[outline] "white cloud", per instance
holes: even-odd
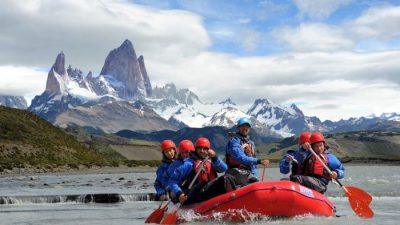
[[[300,106],[300,107],[306,115],[313,115],[317,116],[321,119],[326,119],[337,120],[344,118],[366,116],[373,113],[379,115],[384,112],[398,112],[398,108],[400,105],[394,104],[400,96],[400,92],[397,85],[386,83],[376,83],[372,82],[368,84],[345,80],[333,80],[305,85],[296,85],[284,87],[274,87],[273,90],[279,89],[284,92],[294,93],[292,96],[286,100],[288,103],[300,101],[307,103]],[[299,97],[295,93],[302,93]]]
[[[231,97],[240,104],[251,103],[257,98],[269,98],[278,103],[303,102],[308,103],[299,107],[309,115],[315,115],[325,119],[336,119],[369,114],[387,112],[389,101],[392,112],[395,107],[400,108],[400,103],[395,99],[400,97],[400,79],[397,71],[400,71],[400,50],[390,52],[366,53],[343,52],[333,53],[316,52],[310,53],[294,53],[287,56],[255,57],[247,57],[243,58],[224,54],[205,52],[193,58],[189,58],[181,64],[167,65],[168,64],[159,65],[153,61],[153,73],[161,83],[173,81],[180,87],[188,87],[200,96],[203,100],[216,102]],[[336,110],[332,110],[332,106],[337,106]],[[331,106],[331,109],[326,109],[326,106]],[[380,98],[386,98],[382,102]]]
[[[65,53],[68,61],[76,67],[86,70],[100,71],[103,62],[111,47],[117,47],[127,38],[132,40],[138,54],[143,54],[147,58],[155,58],[172,61],[177,60],[195,55],[202,51],[210,45],[210,40],[202,22],[202,18],[190,12],[177,10],[160,10],[148,7],[135,5],[126,1],[94,0],[66,0],[52,1],[38,0],[27,3],[23,1],[3,0],[0,4],[0,26],[3,30],[0,34],[0,65],[6,64],[46,67],[50,67],[56,56],[62,49]]]
[[[26,67],[4,66],[0,66],[0,95],[24,96],[28,98],[28,104],[33,95],[41,93],[45,90],[46,81],[47,77],[47,72],[42,71],[35,69]]]
[[[336,51],[344,49],[351,49],[354,45],[353,41],[346,36],[346,34],[342,28],[335,26],[331,26],[320,23],[313,23],[311,24],[300,24],[300,26],[294,28],[290,27],[278,28],[271,32],[271,35],[276,39],[288,45],[292,50],[297,51]]]
[[[302,17],[306,16],[312,19],[321,20],[322,20],[329,17],[334,11],[340,7],[340,6],[349,4],[352,0],[294,0],[294,2],[298,8],[300,12],[300,16]]]
[[[349,33],[359,39],[375,38],[382,39],[392,39],[400,37],[400,6],[387,6],[381,7],[370,8],[359,17],[353,21],[349,22],[347,29]]]
[[[174,82],[181,88],[189,88],[206,101],[217,102],[229,97],[242,104],[252,102],[257,98],[269,98],[278,103],[302,102],[301,109],[305,111],[306,115],[317,116],[323,119],[334,119],[396,111],[400,108],[400,93],[399,89],[400,81],[400,51],[395,50],[389,51],[357,53],[353,51],[357,38],[364,37],[371,37],[362,32],[348,36],[348,27],[374,27],[380,20],[371,18],[379,18],[376,13],[365,13],[357,20],[342,27],[317,23],[301,24],[300,27],[276,29],[271,33],[291,48],[286,54],[255,57],[240,57],[227,54],[206,51],[211,43],[201,17],[189,12],[177,10],[158,10],[153,8],[134,5],[124,1],[44,1],[38,0],[27,3],[16,1],[0,1],[0,23],[2,30],[0,37],[0,94],[26,95],[39,94],[44,91],[47,71],[43,72],[32,67],[50,68],[58,52],[63,49],[68,64],[84,69],[100,70],[106,56],[111,49],[119,46],[126,37],[133,41],[137,54],[143,54],[148,72],[153,85]],[[242,43],[249,49],[253,49],[261,37],[257,30],[248,30],[247,38],[233,39],[237,43]],[[215,34],[223,38],[241,37],[240,28],[235,29],[217,29]],[[388,28],[383,28],[373,37],[379,37],[383,34],[388,37],[397,37],[396,23],[390,22],[392,31]],[[390,21],[397,21],[394,15]]]

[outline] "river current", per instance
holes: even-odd
[[[153,186],[155,171],[144,172],[133,169],[131,173],[99,174],[60,175],[11,176],[0,177],[0,224],[14,224],[47,225],[60,224],[64,225],[81,224],[106,225],[143,224],[148,215],[158,206],[159,202],[152,201]],[[400,224],[400,166],[380,165],[346,165],[346,177],[342,180],[343,184],[360,188],[368,192],[374,197],[370,206],[376,216],[369,220],[364,220],[357,217],[352,210],[341,188],[331,183],[326,194],[332,201],[336,207],[338,217],[324,218],[306,215],[294,218],[283,218],[279,219],[266,217],[259,220],[249,221],[245,224],[305,224],[309,225],[350,224]],[[267,168],[265,175],[266,181],[277,180],[284,177],[280,174],[278,168]],[[190,221],[185,224],[210,224],[210,222],[196,222],[196,215],[184,215]],[[109,203],[100,203],[105,195],[109,197]],[[234,224],[222,221],[213,221],[212,224]],[[260,176],[263,169],[259,169]]]

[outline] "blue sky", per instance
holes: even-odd
[[[23,95],[29,99],[44,91],[48,72],[58,53],[62,50],[66,56],[66,62],[86,73],[90,71],[98,75],[109,51],[117,47],[126,39],[131,40],[138,55],[143,55],[148,73],[153,86],[159,86],[172,82],[180,88],[188,88],[194,92],[205,102],[219,102],[229,97],[238,104],[252,104],[256,98],[267,98],[279,104],[288,105],[296,102],[306,115],[327,119],[336,120],[389,112],[400,112],[400,1],[356,0],[286,0],[279,1],[177,0],[170,1],[142,0],[61,0],[54,1],[38,0],[25,1],[3,0],[0,4],[0,87],[0,95]]]
[[[223,52],[243,56],[259,56],[277,53],[283,53],[289,50],[285,44],[281,43],[269,34],[273,30],[280,27],[296,27],[304,23],[320,23],[340,26],[358,17],[369,8],[400,5],[400,1],[392,1],[368,0],[360,1],[350,0],[328,1],[324,0],[318,1],[313,0],[305,1],[277,0],[263,0],[259,1],[247,0],[238,1],[220,0],[164,1],[144,1],[139,0],[130,2],[168,10],[184,10],[192,12],[202,16],[204,24],[212,40],[212,44],[209,48],[210,51]],[[396,48],[400,46],[399,40],[389,40],[385,41],[370,39],[365,40],[361,40],[357,45],[356,51],[369,51]],[[315,8],[308,8],[310,5],[316,5]],[[246,38],[240,35],[247,34]]]

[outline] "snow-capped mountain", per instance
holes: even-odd
[[[56,61],[49,72],[45,92],[52,96],[69,94],[90,99],[108,95],[127,100],[136,100],[142,97],[146,97],[151,95],[151,84],[145,68],[143,56],[137,58],[131,42],[126,39],[120,47],[111,51],[107,57],[105,63],[99,76],[94,77],[90,71],[87,76],[83,76],[82,72],[78,69],[74,69],[70,66],[65,70],[65,56],[63,52],[57,55]]]
[[[229,98],[217,104],[213,103],[204,103],[194,93],[187,89],[178,89],[172,82],[162,87],[158,87],[154,88],[152,98],[146,98],[146,103],[152,107],[159,115],[180,127],[191,127],[198,128],[208,126],[217,126],[232,127],[240,117],[247,116],[244,112],[236,108],[236,104]]]
[[[218,103],[219,104],[223,106],[224,107],[235,107],[238,105],[230,98],[227,99]]]
[[[22,96],[14,96],[0,95],[0,105],[12,108],[26,109],[28,107],[25,98]]]
[[[329,132],[335,133],[336,132],[358,131],[361,130],[375,130],[386,129],[386,127],[400,127],[400,114],[394,113],[384,113],[379,116],[371,115],[367,117],[351,118],[344,120],[343,119],[336,122],[333,122],[328,120],[323,122],[324,126],[329,128]]]
[[[382,115],[378,118],[385,120],[396,121],[400,121],[400,114],[398,114],[394,112],[390,113],[386,113],[380,114]]]
[[[45,90],[40,96],[36,96],[28,109],[43,118],[53,123],[64,127],[71,123],[83,126],[90,126],[101,129],[107,132],[114,132],[124,129],[132,129],[144,131],[152,131],[165,129],[176,130],[175,126],[169,123],[146,105],[135,100],[147,97],[151,95],[151,84],[145,68],[143,57],[141,55],[138,60],[132,44],[129,40],[125,40],[120,47],[111,51],[106,60],[101,73],[99,76],[93,76],[91,72],[85,77],[80,69],[73,69],[70,65],[66,70],[65,63],[65,56],[63,52],[57,55],[56,61],[49,71]]]
[[[155,87],[152,92],[152,96],[150,96],[154,99],[172,100],[176,100],[180,104],[192,105],[196,102],[201,102],[198,96],[188,89],[180,89],[178,90],[175,85],[176,84],[170,83],[169,83],[162,87]]]
[[[235,126],[238,120],[243,117],[247,117],[249,116],[245,113],[235,108],[228,106],[226,108],[222,108],[219,112],[217,112],[213,115],[211,117],[204,125],[205,126],[216,126],[231,127]]]
[[[108,132],[114,132],[125,129],[139,131],[175,130],[184,127],[201,128],[209,126],[219,126],[230,128],[236,125],[236,121],[242,117],[249,117],[253,122],[253,126],[261,135],[286,137],[296,135],[303,131],[339,132],[366,129],[377,129],[400,124],[400,115],[395,113],[383,114],[379,117],[375,116],[356,118],[334,122],[328,121],[321,122],[319,118],[306,116],[296,105],[284,106],[275,103],[267,99],[256,99],[252,105],[238,105],[230,97],[218,103],[205,103],[194,93],[188,89],[179,89],[172,83],[153,88],[146,70],[143,56],[137,57],[132,44],[129,40],[125,40],[121,46],[111,51],[107,57],[99,75],[95,76],[90,72],[85,76],[82,71],[71,66],[65,67],[65,56],[63,52],[58,55],[54,64],[49,71],[45,90],[40,96],[36,96],[28,109],[51,122],[60,126],[67,126],[71,123],[83,126],[88,126]]]
[[[247,114],[256,118],[260,122],[264,125],[284,137],[292,136],[301,132],[305,130],[311,130],[326,131],[321,122],[318,118],[314,117],[309,117],[305,116],[301,110],[294,104],[289,107],[282,106],[271,101],[267,99],[257,99],[247,112]]]
[[[151,98],[146,98],[145,102],[155,110],[161,117],[174,123],[175,124],[179,124],[179,127],[189,126],[190,127],[202,127],[208,122],[212,115],[219,110],[221,106],[217,104],[207,103],[203,103],[196,94],[187,89],[178,89],[173,83],[169,83],[162,87],[155,87],[153,90],[153,94]]]

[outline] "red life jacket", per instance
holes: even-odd
[[[217,175],[215,171],[213,170],[211,160],[208,159],[202,167],[202,160],[198,159],[196,160],[194,160],[193,168],[195,175],[200,170],[202,170],[199,175],[197,179],[196,183],[206,183],[215,180],[217,177]]]
[[[231,168],[247,168],[249,167],[240,163],[231,156],[227,154],[226,157],[228,166]],[[252,143],[249,143],[241,141],[241,144],[242,150],[246,155],[250,157],[254,155],[255,152],[251,144]]]
[[[305,160],[304,166],[306,167],[304,168],[305,172],[304,175],[310,176],[323,177],[329,180],[330,179],[330,175],[328,171],[324,168],[323,164],[312,154]],[[323,153],[318,155],[322,161],[326,164],[324,165],[329,165],[328,156],[328,154],[327,153]]]

